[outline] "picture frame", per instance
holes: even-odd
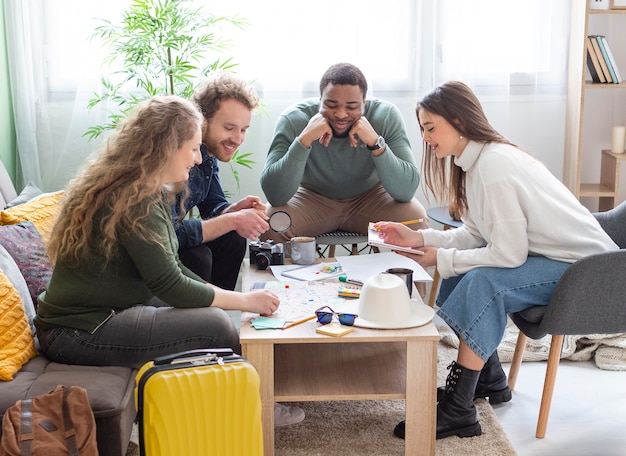
[[[611,3],[610,8],[613,9],[626,9],[626,0],[611,0]]]
[[[588,0],[589,4],[589,9],[594,10],[609,10],[611,6],[611,5],[614,0]]]

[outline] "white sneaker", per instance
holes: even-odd
[[[286,426],[296,424],[304,420],[305,416],[305,412],[302,408],[295,406],[289,406],[275,402],[274,407],[274,426]]]

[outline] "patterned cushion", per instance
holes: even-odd
[[[36,307],[38,296],[45,288],[52,273],[52,266],[46,251],[45,246],[37,230],[32,222],[23,222],[13,225],[0,226],[0,243],[8,252],[14,260],[23,276],[26,282],[32,300]]]
[[[12,257],[4,247],[0,244],[0,270],[4,273],[18,293],[23,304],[28,321],[34,334],[35,332],[35,328],[33,322],[36,312],[30,292],[26,282],[18,266]]]
[[[37,356],[32,332],[27,320],[19,294],[5,274],[0,271],[0,380],[9,381],[13,379],[14,374],[18,372],[25,363]]]
[[[51,193],[45,193],[25,203],[13,207],[0,212],[0,223],[3,225],[10,225],[25,221],[31,221],[35,225],[45,244],[48,240],[59,211],[58,203],[63,195],[63,191]]]

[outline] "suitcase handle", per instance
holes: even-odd
[[[189,358],[210,357],[208,356],[223,357],[233,355],[233,350],[229,348],[214,348],[212,349],[200,349],[190,350],[169,355],[165,355],[160,357],[156,357],[153,361],[154,365],[171,364],[173,361],[181,359]]]

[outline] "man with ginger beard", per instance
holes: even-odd
[[[179,243],[179,256],[182,263],[206,281],[221,288],[234,290],[242,261],[246,253],[247,239],[256,240],[260,234],[268,230],[266,208],[259,197],[250,195],[233,204],[227,201],[220,182],[218,161],[229,162],[243,141],[251,122],[252,112],[259,106],[259,99],[253,87],[230,73],[221,73],[205,81],[194,93],[193,100],[199,107],[205,119],[202,128],[202,163],[191,168],[188,184],[188,191],[179,194],[173,208],[174,225]],[[182,219],[188,211],[195,207],[199,212],[201,219],[191,218]]]

